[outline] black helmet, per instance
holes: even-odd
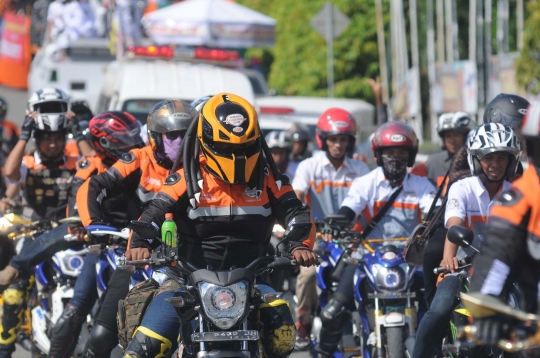
[[[487,106],[483,118],[484,124],[489,123],[499,123],[508,126],[514,130],[519,129],[527,111],[529,104],[527,100],[517,95],[500,93]]]
[[[7,103],[4,98],[0,97],[0,123],[2,123],[5,118],[7,113],[8,107]]]

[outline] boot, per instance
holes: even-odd
[[[14,282],[15,282],[19,275],[19,271],[13,267],[9,265],[8,265],[1,271],[0,272],[0,292],[3,292],[8,286]]]
[[[52,330],[51,343],[48,358],[67,358],[71,356],[74,351],[78,341],[84,319],[84,317],[80,317],[80,312],[78,308],[70,304],[68,304],[61,316],[56,323]]]

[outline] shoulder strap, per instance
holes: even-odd
[[[402,190],[404,186],[400,186],[397,190],[395,190],[388,200],[375,217],[369,222],[367,226],[362,233],[362,237],[366,238],[373,230],[392,205],[399,194]]]
[[[430,221],[431,217],[436,206],[436,204],[438,200],[441,196],[443,191],[449,175],[450,169],[449,169],[446,174],[435,196],[427,215],[426,216],[425,221]]]

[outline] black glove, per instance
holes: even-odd
[[[475,319],[473,324],[477,327],[476,334],[476,338],[479,343],[485,346],[496,346],[499,340],[503,338],[507,338],[510,328],[508,321],[505,317],[499,315],[490,316],[490,317]]]
[[[76,142],[77,143],[85,139],[85,138],[82,132],[79,122],[78,115],[75,115],[70,119],[71,123],[71,129],[73,137],[73,138]]]
[[[19,140],[23,140],[28,142],[32,135],[32,133],[35,127],[35,119],[30,116],[26,116],[24,121],[21,127],[20,135],[19,136]]]

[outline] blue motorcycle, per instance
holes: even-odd
[[[404,344],[407,337],[416,330],[417,318],[415,301],[420,299],[412,288],[414,282],[424,283],[421,269],[407,264],[402,257],[403,248],[390,244],[393,240],[364,240],[359,233],[342,231],[339,235],[339,239],[329,243],[320,243],[318,252],[323,260],[316,274],[317,285],[322,291],[319,300],[321,307],[325,306],[337,286],[341,273],[346,265],[352,264],[357,265],[354,283],[355,300],[357,304],[357,311],[352,314],[353,319],[345,329],[339,351],[334,353],[335,357],[362,355],[364,358],[381,357],[403,358],[405,353]]]

